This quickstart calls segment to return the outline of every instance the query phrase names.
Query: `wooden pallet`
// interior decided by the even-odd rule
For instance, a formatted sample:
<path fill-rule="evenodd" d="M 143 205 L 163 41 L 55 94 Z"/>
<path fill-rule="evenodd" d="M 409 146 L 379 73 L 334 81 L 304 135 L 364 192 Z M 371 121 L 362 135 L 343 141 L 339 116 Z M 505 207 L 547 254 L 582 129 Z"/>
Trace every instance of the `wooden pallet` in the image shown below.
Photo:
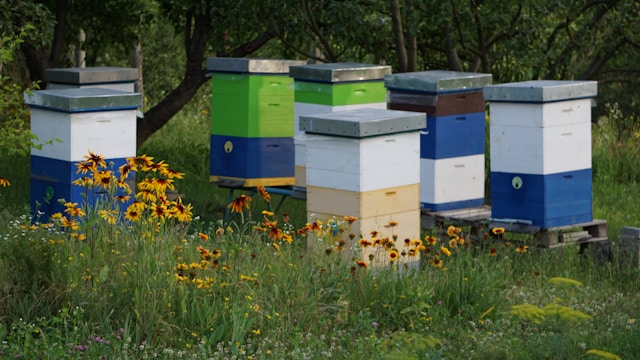
<path fill-rule="evenodd" d="M 496 228 L 504 228 L 506 232 L 528 234 L 533 236 L 538 246 L 552 248 L 561 246 L 595 242 L 608 240 L 607 229 L 608 229 L 606 220 L 594 220 L 590 222 L 581 223 L 544 229 L 538 226 L 520 223 L 512 223 L 497 221 L 492 221 L 489 226 L 491 229 Z"/>
<path fill-rule="evenodd" d="M 491 208 L 488 206 L 476 207 L 459 209 L 436 212 L 433 212 L 425 210 L 422 211 L 422 228 L 427 229 L 435 226 L 437 227 L 445 224 L 449 224 L 457 226 L 464 226 L 475 225 L 489 219 L 491 215 Z"/>

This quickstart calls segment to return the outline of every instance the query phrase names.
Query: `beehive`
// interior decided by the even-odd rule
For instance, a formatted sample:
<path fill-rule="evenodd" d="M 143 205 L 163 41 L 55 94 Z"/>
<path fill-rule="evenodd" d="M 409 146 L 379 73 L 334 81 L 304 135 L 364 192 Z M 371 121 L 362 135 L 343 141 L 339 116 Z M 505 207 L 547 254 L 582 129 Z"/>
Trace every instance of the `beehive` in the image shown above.
<path fill-rule="evenodd" d="M 597 95 L 597 81 L 560 81 L 538 80 L 487 86 L 483 91 L 484 98 L 490 102 L 491 180 L 492 218 L 526 222 L 544 228 L 576 224 L 592 220 L 591 120 L 591 99 Z"/>
<path fill-rule="evenodd" d="M 371 261 L 368 257 L 371 249 L 360 248 L 357 242 L 361 236 L 368 239 L 372 231 L 377 231 L 379 237 L 395 237 L 399 252 L 403 251 L 404 239 L 420 239 L 420 216 L 419 191 L 420 185 L 419 130 L 425 126 L 426 116 L 418 113 L 369 108 L 302 116 L 300 120 L 301 130 L 306 132 L 306 153 L 307 213 L 310 221 L 319 220 L 325 222 L 332 218 L 342 221 L 345 215 L 359 218 L 350 227 L 349 231 L 356 236 L 347 246 L 349 259 L 355 257 L 367 262 Z M 387 263 L 386 256 L 378 254 L 372 263 Z M 418 261 L 418 256 L 399 259 L 405 263 Z"/>
<path fill-rule="evenodd" d="M 354 63 L 330 63 L 326 64 L 315 64 L 300 66 L 291 66 L 290 75 L 295 81 L 295 99 L 294 108 L 295 130 L 294 142 L 295 150 L 295 185 L 301 187 L 305 187 L 306 171 L 305 164 L 306 146 L 305 135 L 299 125 L 300 116 L 350 110 L 361 108 L 371 108 L 386 109 L 386 97 L 383 79 L 385 74 L 391 74 L 391 66 Z"/>
<path fill-rule="evenodd" d="M 44 75 L 45 80 L 48 82 L 47 89 L 88 88 L 93 88 L 97 87 L 130 92 L 134 92 L 135 87 L 135 83 L 138 79 L 138 69 L 134 68 L 108 67 L 90 67 L 86 68 L 58 68 L 46 69 Z"/>
<path fill-rule="evenodd" d="M 85 195 L 85 189 L 71 183 L 84 175 L 76 173 L 76 164 L 84 160 L 89 151 L 104 157 L 107 163 L 113 163 L 112 170 L 116 170 L 126 162 L 126 158 L 136 156 L 136 113 L 142 99 L 141 94 L 103 88 L 75 88 L 34 91 L 25 95 L 25 103 L 30 106 L 31 118 L 31 130 L 43 144 L 42 148 L 31 148 L 31 205 L 33 210 L 41 211 L 47 217 L 56 212 L 65 210 L 55 199 L 63 199 L 80 204 L 87 202 L 91 207 L 101 195 L 91 191 Z"/>
<path fill-rule="evenodd" d="M 492 83 L 491 74 L 433 70 L 389 75 L 385 76 L 385 85 L 388 90 L 388 109 L 421 112 L 427 114 L 427 126 L 421 132 L 420 156 L 421 160 L 421 190 L 420 199 L 422 208 L 431 211 L 441 211 L 479 206 L 484 203 L 485 155 L 485 102 L 482 95 L 482 87 Z"/>
<path fill-rule="evenodd" d="M 304 61 L 265 59 L 227 58 L 207 58 L 207 69 L 210 73 L 212 94 L 211 107 L 211 131 L 210 178 L 213 183 L 225 180 L 232 181 L 240 186 L 286 186 L 294 184 L 294 148 L 293 144 L 294 126 L 294 114 L 293 110 L 294 96 L 293 80 L 289 76 L 289 65 L 303 65 Z"/>

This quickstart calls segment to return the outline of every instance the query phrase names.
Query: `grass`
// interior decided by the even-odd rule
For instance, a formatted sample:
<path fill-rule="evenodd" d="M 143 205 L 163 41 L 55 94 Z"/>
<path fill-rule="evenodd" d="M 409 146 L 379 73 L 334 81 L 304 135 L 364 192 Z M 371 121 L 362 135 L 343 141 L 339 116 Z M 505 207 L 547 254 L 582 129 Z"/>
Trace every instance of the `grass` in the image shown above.
<path fill-rule="evenodd" d="M 613 264 L 597 265 L 575 247 L 547 250 L 528 247 L 516 235 L 510 243 L 491 238 L 470 243 L 467 229 L 452 229 L 447 235 L 428 228 L 422 241 L 420 266 L 415 270 L 404 270 L 391 260 L 381 268 L 365 268 L 368 259 L 343 257 L 338 241 L 349 232 L 333 237 L 324 223 L 310 230 L 306 225 L 305 202 L 287 199 L 279 214 L 266 211 L 281 198 L 274 195 L 269 203 L 259 194 L 227 223 L 222 222 L 230 193 L 208 183 L 208 102 L 205 92 L 138 151 L 185 174 L 184 179 L 175 179 L 176 190 L 193 209 L 160 218 L 157 212 L 145 210 L 125 227 L 125 209 L 110 213 L 116 203 L 107 202 L 90 208 L 69 204 L 64 219 L 34 226 L 24 210 L 28 199 L 28 174 L 23 165 L 28 159 L 2 160 L 2 174 L 11 174 L 12 186 L 0 189 L 0 335 L 0 358 L 39 358 L 44 359 L 109 358 L 132 359 L 146 358 L 347 359 L 365 357 L 376 359 L 532 359 L 635 358 L 640 343 L 638 270 Z M 614 240 L 621 227 L 638 224 L 639 204 L 628 194 L 635 194 L 638 140 L 632 135 L 622 142 L 606 122 L 594 129 L 594 216 L 609 221 L 609 235 Z M 309 252 L 301 229 L 314 232 L 331 251 Z M 163 203 L 147 198 L 148 207 Z M 147 172 L 151 179 L 161 175 Z M 157 196 L 164 190 L 153 188 Z"/>

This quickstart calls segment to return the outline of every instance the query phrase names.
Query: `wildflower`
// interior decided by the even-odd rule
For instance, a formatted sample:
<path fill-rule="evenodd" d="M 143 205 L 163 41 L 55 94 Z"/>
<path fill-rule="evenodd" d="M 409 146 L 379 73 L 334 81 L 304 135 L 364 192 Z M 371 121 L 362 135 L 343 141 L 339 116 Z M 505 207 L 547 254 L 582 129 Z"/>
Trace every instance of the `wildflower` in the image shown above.
<path fill-rule="evenodd" d="M 154 218 L 158 218 L 164 221 L 167 214 L 167 210 L 165 206 L 161 204 L 157 204 L 153 207 L 153 211 L 151 215 L 153 219 Z"/>
<path fill-rule="evenodd" d="M 280 246 L 275 242 L 274 241 L 272 245 L 274 249 L 278 252 L 280 251 Z"/>
<path fill-rule="evenodd" d="M 441 246 L 440 249 L 442 253 L 448 257 L 449 256 L 451 256 L 451 251 L 447 248 L 443 246 Z"/>
<path fill-rule="evenodd" d="M 183 179 L 185 174 L 177 171 L 166 168 L 164 168 L 160 170 L 160 174 L 170 179 Z"/>
<path fill-rule="evenodd" d="M 354 224 L 352 223 L 358 220 L 358 218 L 356 217 L 348 216 L 344 216 L 344 220 L 350 224 Z"/>
<path fill-rule="evenodd" d="M 141 214 L 137 206 L 134 206 L 134 203 L 127 208 L 125 216 L 125 219 L 129 220 L 134 222 L 140 220 Z"/>
<path fill-rule="evenodd" d="M 124 164 L 118 168 L 118 172 L 120 173 L 120 180 L 123 180 L 127 178 L 132 170 L 133 170 L 133 166 L 129 163 L 126 163 Z"/>
<path fill-rule="evenodd" d="M 177 198 L 177 200 L 171 203 L 172 207 L 170 211 L 170 214 L 178 219 L 178 221 L 187 222 L 191 221 L 192 217 L 192 208 L 193 208 L 191 204 L 184 205 L 181 198 Z"/>
<path fill-rule="evenodd" d="M 130 195 L 117 195 L 116 197 L 115 195 L 115 200 L 120 202 L 121 203 L 125 203 L 129 201 L 131 197 Z"/>
<path fill-rule="evenodd" d="M 359 260 L 355 260 L 356 264 L 360 267 L 367 268 L 367 266 L 368 266 L 366 262 Z"/>
<path fill-rule="evenodd" d="M 165 193 L 167 188 L 172 190 L 176 188 L 173 184 L 173 179 L 156 178 L 152 180 L 154 189 L 159 193 Z"/>
<path fill-rule="evenodd" d="M 432 236 L 426 236 L 425 239 L 426 243 L 430 245 L 434 245 L 438 242 L 437 241 L 436 237 Z"/>
<path fill-rule="evenodd" d="M 398 222 L 393 220 L 392 220 L 388 222 L 388 226 L 390 227 L 394 227 L 398 225 Z"/>
<path fill-rule="evenodd" d="M 365 247 L 365 248 L 372 245 L 372 244 L 369 240 L 363 239 L 362 238 L 359 242 L 359 244 L 361 247 Z"/>
<path fill-rule="evenodd" d="M 505 233 L 505 228 L 501 227 L 496 227 L 498 228 L 494 228 L 491 230 L 494 235 L 501 235 Z"/>
<path fill-rule="evenodd" d="M 417 249 L 411 249 L 408 251 L 408 255 L 411 256 L 416 256 L 417 254 Z"/>
<path fill-rule="evenodd" d="M 116 223 L 117 219 L 118 212 L 114 210 L 99 210 L 98 213 L 102 218 L 104 220 L 109 224 L 113 225 Z"/>
<path fill-rule="evenodd" d="M 148 165 L 148 169 L 145 169 L 151 171 L 156 172 L 160 171 L 161 172 L 168 168 L 168 164 L 165 163 L 163 159 L 162 161 Z"/>
<path fill-rule="evenodd" d="M 423 243 L 421 239 L 411 239 L 410 241 L 410 245 L 413 246 L 420 247 L 418 246 L 423 246 Z"/>
<path fill-rule="evenodd" d="M 448 242 L 450 248 L 454 248 L 457 247 L 457 240 L 454 238 L 453 238 L 449 240 L 449 244 Z"/>
<path fill-rule="evenodd" d="M 224 235 L 224 229 L 222 228 L 218 228 L 218 230 L 217 228 L 215 232 L 217 237 L 218 235 L 219 237 Z"/>
<path fill-rule="evenodd" d="M 431 261 L 431 265 L 435 268 L 441 268 L 443 265 L 443 261 L 436 257 Z"/>
<path fill-rule="evenodd" d="M 136 170 L 138 169 L 144 171 L 148 171 L 153 163 L 153 157 L 150 157 L 146 155 L 142 155 L 137 157 L 132 158 L 128 158 L 127 161 L 130 165 L 131 163 L 132 170 Z"/>
<path fill-rule="evenodd" d="M 453 237 L 455 236 L 462 231 L 461 229 L 452 225 L 450 225 L 447 230 L 447 235 L 451 237 Z"/>
<path fill-rule="evenodd" d="M 103 188 L 108 188 L 111 183 L 112 176 L 112 172 L 109 170 L 101 170 L 94 173 L 94 182 L 99 185 L 102 185 Z"/>
<path fill-rule="evenodd" d="M 270 211 L 266 210 L 263 210 L 262 213 L 265 217 L 273 217 L 274 215 L 274 213 Z"/>
<path fill-rule="evenodd" d="M 398 260 L 399 254 L 397 250 L 393 249 L 390 252 L 389 250 L 388 256 L 391 261 L 395 261 Z"/>
<path fill-rule="evenodd" d="M 287 234 L 283 234 L 283 235 L 282 239 L 288 243 L 289 244 L 291 244 L 293 241 L 293 237 L 291 235 Z"/>
<path fill-rule="evenodd" d="M 460 237 L 461 236 L 456 236 L 455 239 L 456 241 L 458 246 L 460 246 L 464 245 L 465 241 L 464 238 Z"/>
<path fill-rule="evenodd" d="M 243 209 L 245 206 L 248 210 L 249 208 L 249 203 L 252 199 L 252 198 L 246 195 L 242 194 L 232 201 L 227 207 L 231 209 L 232 212 L 237 213 L 242 213 Z"/>
<path fill-rule="evenodd" d="M 371 325 L 372 327 L 377 328 L 379 325 L 379 323 L 374 321 L 374 322 L 371 323 Z"/>
<path fill-rule="evenodd" d="M 94 152 L 88 151 L 89 155 L 85 155 L 84 158 L 88 160 L 86 161 L 92 163 L 97 167 L 103 167 L 103 168 L 107 167 L 106 161 L 105 160 L 103 156 L 92 153 Z"/>
<path fill-rule="evenodd" d="M 76 169 L 77 167 L 76 173 L 85 175 L 89 173 L 90 172 L 94 172 L 97 170 L 95 166 L 92 162 L 87 161 L 83 161 L 76 164 L 75 163 Z"/>
<path fill-rule="evenodd" d="M 497 252 L 496 248 L 492 248 L 494 247 L 490 248 L 489 255 L 490 257 L 494 257 L 497 256 Z"/>
<path fill-rule="evenodd" d="M 266 202 L 270 202 L 271 197 L 269 193 L 267 192 L 266 188 L 262 186 L 258 186 L 257 189 L 258 191 L 262 197 Z"/>
<path fill-rule="evenodd" d="M 149 202 L 153 202 L 157 201 L 157 198 L 155 194 L 149 189 L 140 189 L 136 194 L 136 198 L 140 198 L 142 200 L 140 201 Z"/>
<path fill-rule="evenodd" d="M 523 245 L 519 245 L 516 249 L 515 251 L 519 253 L 526 253 L 528 248 L 528 246 Z"/>
<path fill-rule="evenodd" d="M 202 240 L 204 241 L 208 241 L 209 237 L 207 234 L 203 233 L 199 232 L 201 233 L 198 233 L 198 237 Z"/>
<path fill-rule="evenodd" d="M 261 331 L 260 333 L 260 329 L 253 329 L 255 330 L 251 330 L 254 335 L 260 335 Z"/>

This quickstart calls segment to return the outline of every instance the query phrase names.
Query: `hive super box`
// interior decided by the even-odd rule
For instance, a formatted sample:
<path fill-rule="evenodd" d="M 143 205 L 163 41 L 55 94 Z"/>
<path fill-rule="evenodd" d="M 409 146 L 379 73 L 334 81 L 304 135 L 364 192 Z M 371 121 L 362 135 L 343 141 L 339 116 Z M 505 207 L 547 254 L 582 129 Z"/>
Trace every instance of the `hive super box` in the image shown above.
<path fill-rule="evenodd" d="M 259 186 L 286 186 L 294 184 L 294 148 L 293 144 L 294 126 L 294 92 L 293 81 L 289 76 L 289 66 L 294 65 L 303 65 L 304 61 L 265 59 L 227 58 L 207 58 L 207 68 L 211 76 L 212 99 L 211 103 L 210 170 L 210 181 L 215 182 L 226 180 L 246 187 Z"/>
<path fill-rule="evenodd" d="M 56 199 L 63 199 L 80 204 L 87 202 L 91 207 L 99 198 L 100 194 L 72 184 L 77 179 L 84 175 L 76 174 L 76 164 L 83 161 L 90 151 L 105 158 L 106 163 L 113 163 L 111 170 L 115 170 L 126 162 L 126 158 L 136 156 L 136 113 L 142 99 L 141 94 L 102 88 L 75 88 L 34 91 L 30 94 L 25 94 L 25 103 L 30 106 L 31 116 L 31 130 L 43 144 L 42 148 L 31 148 L 31 210 L 43 212 L 45 218 L 56 212 L 65 210 Z"/>
<path fill-rule="evenodd" d="M 421 131 L 420 140 L 421 174 L 421 190 L 420 199 L 422 208 L 431 211 L 442 211 L 484 205 L 485 153 L 485 102 L 482 96 L 482 87 L 491 83 L 493 77 L 489 74 L 436 70 L 385 75 L 385 85 L 388 90 L 388 109 L 420 112 L 427 114 L 427 126 Z"/>
<path fill-rule="evenodd" d="M 302 116 L 300 122 L 301 129 L 306 132 L 307 150 L 306 162 L 307 174 L 307 213 L 310 221 L 319 220 L 325 222 L 332 218 L 342 221 L 345 215 L 359 218 L 350 227 L 348 231 L 354 234 L 356 240 L 347 244 L 346 258 L 350 259 L 354 256 L 368 262 L 372 249 L 359 249 L 357 242 L 361 237 L 369 238 L 372 231 L 377 231 L 380 237 L 397 237 L 398 251 L 403 251 L 404 239 L 420 239 L 420 218 L 419 189 L 420 185 L 419 130 L 425 126 L 426 115 L 419 113 L 369 108 Z M 373 265 L 386 262 L 386 253 L 374 255 Z M 419 260 L 417 256 L 411 259 L 403 257 L 402 262 L 411 262 Z M 394 227 L 389 225 L 390 221 L 398 222 Z M 310 239 L 310 247 L 314 247 L 314 239 Z"/>
<path fill-rule="evenodd" d="M 544 229 L 592 221 L 591 119 L 591 99 L 597 95 L 597 83 L 593 81 L 561 81 L 539 80 L 486 86 L 483 90 L 483 96 L 490 102 L 491 180 L 492 218 L 533 224 Z"/>
<path fill-rule="evenodd" d="M 301 116 L 364 108 L 371 108 L 386 109 L 385 91 L 383 80 L 384 75 L 391 73 L 391 66 L 354 63 L 328 63 L 326 64 L 314 64 L 299 66 L 291 66 L 290 75 L 294 80 L 295 88 L 294 117 L 295 121 L 295 134 L 294 138 L 295 150 L 295 184 L 299 187 L 306 187 L 306 169 L 305 165 L 306 149 L 305 133 L 300 129 L 299 123 Z"/>

